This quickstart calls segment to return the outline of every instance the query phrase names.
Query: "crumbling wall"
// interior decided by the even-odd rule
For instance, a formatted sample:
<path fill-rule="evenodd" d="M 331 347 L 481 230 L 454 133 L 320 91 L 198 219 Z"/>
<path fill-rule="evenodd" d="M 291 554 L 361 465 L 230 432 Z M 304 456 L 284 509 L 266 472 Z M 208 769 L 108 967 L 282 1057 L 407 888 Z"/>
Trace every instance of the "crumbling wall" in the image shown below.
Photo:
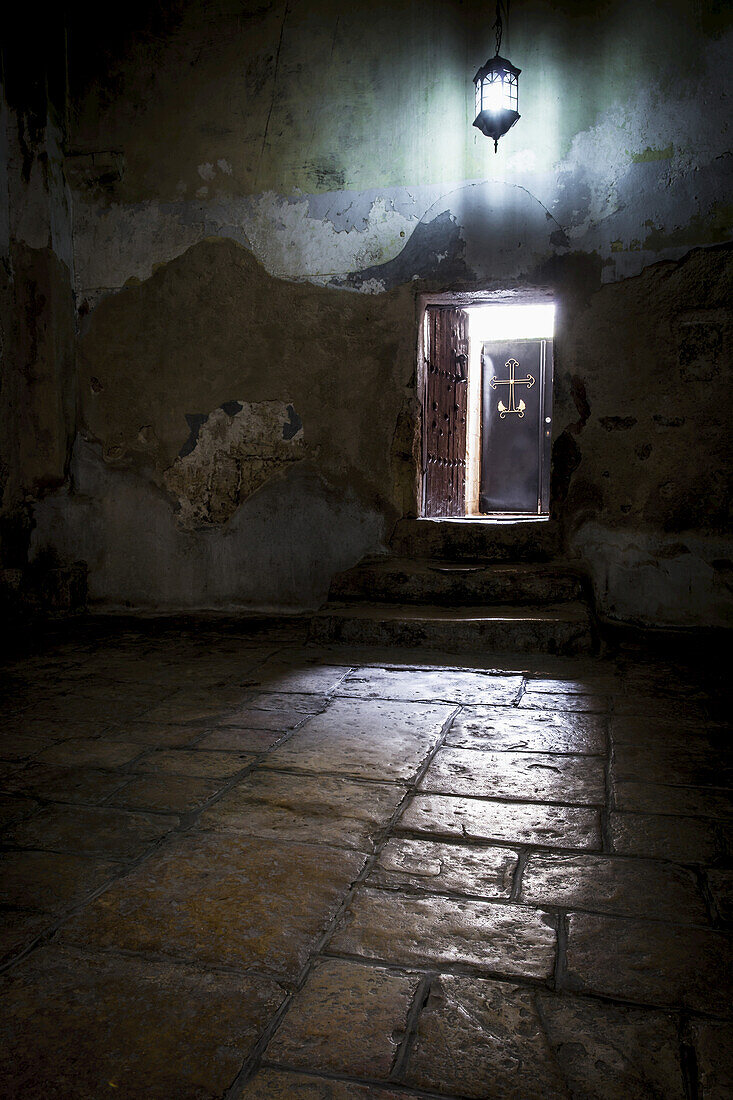
<path fill-rule="evenodd" d="M 121 11 L 112 31 L 70 12 L 69 126 L 64 168 L 73 188 L 75 283 L 79 316 L 77 435 L 72 477 L 35 511 L 34 552 L 57 546 L 90 562 L 91 592 L 100 605 L 198 607 L 319 602 L 333 572 L 380 546 L 393 519 L 416 509 L 419 468 L 419 412 L 416 401 L 416 297 L 419 292 L 540 287 L 552 291 L 559 305 L 552 508 L 564 523 L 568 551 L 588 562 L 601 610 L 612 618 L 670 625 L 721 621 L 730 557 L 724 538 L 721 420 L 729 335 L 725 300 L 730 228 L 730 158 L 722 117 L 730 44 L 730 12 L 711 2 L 540 5 L 515 2 L 506 52 L 521 68 L 520 121 L 501 142 L 498 156 L 472 126 L 472 74 L 493 48 L 485 4 L 472 0 L 403 4 L 317 0 L 284 5 L 168 0 Z"/>

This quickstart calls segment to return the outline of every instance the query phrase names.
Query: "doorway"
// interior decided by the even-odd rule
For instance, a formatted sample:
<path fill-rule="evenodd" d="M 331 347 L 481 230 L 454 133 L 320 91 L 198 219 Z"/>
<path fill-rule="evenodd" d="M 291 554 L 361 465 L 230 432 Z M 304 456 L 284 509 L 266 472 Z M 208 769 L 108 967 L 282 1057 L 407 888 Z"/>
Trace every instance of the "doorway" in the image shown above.
<path fill-rule="evenodd" d="M 547 297 L 531 300 L 488 300 L 480 295 L 440 296 L 424 300 L 419 345 L 419 375 L 422 386 L 422 474 L 421 515 L 426 518 L 505 520 L 549 519 L 549 480 L 552 410 L 554 303 Z"/>

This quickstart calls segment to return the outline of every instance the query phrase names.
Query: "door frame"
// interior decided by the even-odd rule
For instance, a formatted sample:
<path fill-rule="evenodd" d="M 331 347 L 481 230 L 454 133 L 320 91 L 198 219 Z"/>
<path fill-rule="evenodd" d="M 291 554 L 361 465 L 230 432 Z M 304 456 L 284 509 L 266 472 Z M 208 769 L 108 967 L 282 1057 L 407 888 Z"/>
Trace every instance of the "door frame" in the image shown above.
<path fill-rule="evenodd" d="M 461 308 L 482 305 L 525 305 L 557 303 L 557 294 L 548 286 L 536 286 L 525 288 L 506 288 L 456 292 L 420 293 L 416 298 L 417 331 L 416 352 L 417 365 L 416 378 L 416 393 L 418 405 L 420 452 L 417 474 L 417 516 L 427 522 L 540 522 L 548 520 L 547 514 L 529 515 L 504 513 L 500 515 L 473 515 L 446 518 L 425 516 L 425 460 L 424 456 L 425 434 L 424 416 L 427 387 L 427 373 L 425 355 L 425 340 L 426 310 L 430 306 Z"/>

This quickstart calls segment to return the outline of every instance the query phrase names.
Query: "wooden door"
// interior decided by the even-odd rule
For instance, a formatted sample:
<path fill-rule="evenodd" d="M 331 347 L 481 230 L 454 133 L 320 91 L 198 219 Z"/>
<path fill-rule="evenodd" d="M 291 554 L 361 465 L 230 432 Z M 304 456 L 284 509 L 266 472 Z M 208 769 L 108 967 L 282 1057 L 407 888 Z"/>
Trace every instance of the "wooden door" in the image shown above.
<path fill-rule="evenodd" d="M 552 340 L 534 339 L 484 343 L 482 353 L 482 432 L 480 507 L 482 513 L 548 514 L 549 510 L 549 490 L 552 382 Z"/>
<path fill-rule="evenodd" d="M 459 308 L 428 307 L 425 340 L 425 357 L 426 375 L 423 417 L 423 481 L 424 487 L 423 514 L 428 517 L 465 516 L 466 445 L 468 348 L 468 314 Z"/>

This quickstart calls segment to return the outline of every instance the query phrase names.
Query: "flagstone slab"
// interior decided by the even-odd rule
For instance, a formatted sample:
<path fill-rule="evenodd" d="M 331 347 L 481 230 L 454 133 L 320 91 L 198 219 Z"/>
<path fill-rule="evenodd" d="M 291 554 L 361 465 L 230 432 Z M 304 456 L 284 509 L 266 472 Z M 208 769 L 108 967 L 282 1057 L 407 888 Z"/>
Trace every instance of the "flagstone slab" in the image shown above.
<path fill-rule="evenodd" d="M 114 859 L 129 859 L 140 855 L 156 841 L 178 826 L 178 817 L 159 814 L 134 813 L 106 807 L 98 808 L 76 806 L 54 805 L 43 809 L 31 819 L 13 828 L 9 836 L 10 840 L 21 847 L 104 856 Z"/>
<path fill-rule="evenodd" d="M 720 830 L 715 821 L 681 816 L 626 812 L 612 812 L 609 816 L 609 827 L 613 851 L 618 854 L 644 856 L 660 859 L 668 859 L 681 863 L 709 863 L 724 853 Z"/>
<path fill-rule="evenodd" d="M 222 725 L 252 725 L 257 727 L 257 722 L 237 721 L 241 714 L 247 715 L 265 710 L 293 716 L 297 714 L 305 715 L 320 712 L 330 701 L 325 694 L 255 690 L 249 693 L 241 706 L 230 711 Z"/>
<path fill-rule="evenodd" d="M 222 788 L 225 781 L 195 777 L 163 774 L 165 775 L 139 775 L 128 782 L 108 799 L 107 805 L 121 806 L 133 810 L 147 810 L 181 814 L 191 812 L 205 803 Z"/>
<path fill-rule="evenodd" d="M 284 844 L 232 833 L 198 833 L 182 837 L 158 852 L 108 890 L 63 928 L 62 937 L 69 942 L 101 948 L 111 947 L 190 959 L 206 964 L 252 968 L 292 980 L 296 977 L 365 861 L 361 853 L 311 844 Z"/>
<path fill-rule="evenodd" d="M 142 746 L 149 746 L 159 748 L 174 748 L 187 746 L 202 736 L 208 728 L 206 722 L 190 725 L 182 725 L 171 723 L 136 721 L 129 721 L 118 726 L 108 727 L 104 734 L 106 738 L 119 738 L 124 741 L 138 743 Z"/>
<path fill-rule="evenodd" d="M 423 891 L 452 891 L 494 898 L 510 898 L 519 854 L 509 848 L 438 843 L 432 841 L 391 838 L 381 850 L 368 880 L 369 885 L 395 889 L 407 887 Z"/>
<path fill-rule="evenodd" d="M 614 782 L 615 808 L 620 811 L 643 813 L 699 817 L 715 819 L 733 819 L 733 792 L 709 787 L 676 786 L 652 782 L 620 780 Z"/>
<path fill-rule="evenodd" d="M 509 706 L 514 704 L 521 690 L 522 680 L 520 676 L 498 676 L 482 672 L 439 669 L 402 670 L 386 668 L 363 668 L 349 674 L 339 685 L 336 694 L 340 696 L 350 696 L 359 698 L 410 701 L 446 701 L 462 704 L 499 704 Z"/>
<path fill-rule="evenodd" d="M 6 829 L 27 818 L 40 809 L 41 804 L 33 799 L 24 797 L 15 797 L 3 794 L 0 798 L 0 829 Z"/>
<path fill-rule="evenodd" d="M 338 777 L 297 775 L 258 768 L 233 788 L 200 816 L 199 823 L 205 828 L 228 829 L 266 838 L 308 841 L 371 852 L 376 833 L 387 824 L 405 793 L 405 788 L 396 785 L 358 782 Z"/>
<path fill-rule="evenodd" d="M 28 759 L 36 756 L 46 748 L 52 740 L 55 740 L 57 735 L 50 737 L 28 735 L 3 731 L 3 735 L 0 739 L 0 759 L 11 761 Z"/>
<path fill-rule="evenodd" d="M 405 1092 L 349 1081 L 332 1079 L 286 1071 L 273 1068 L 263 1068 L 245 1085 L 240 1095 L 242 1100 L 405 1100 Z"/>
<path fill-rule="evenodd" d="M 733 924 L 733 869 L 729 868 L 707 869 L 706 876 L 708 888 L 714 904 L 718 919 L 725 924 Z"/>
<path fill-rule="evenodd" d="M 568 694 L 595 695 L 606 695 L 617 692 L 623 687 L 623 681 L 619 678 L 614 676 L 595 673 L 588 673 L 566 678 L 537 678 L 530 676 L 527 680 L 525 686 L 526 692 L 532 692 L 555 695 Z"/>
<path fill-rule="evenodd" d="M 0 855 L 0 903 L 48 912 L 57 912 L 78 902 L 111 878 L 120 865 L 114 862 L 66 854 L 35 851 L 6 851 Z"/>
<path fill-rule="evenodd" d="M 46 946 L 33 953 L 0 981 L 3 1010 L 3 1042 L 0 1048 L 0 1076 L 7 1097 L 72 1097 L 76 1100 L 99 1100 L 101 1096 L 144 1097 L 148 1100 L 214 1100 L 226 1091 L 284 997 L 284 990 L 274 981 L 237 974 L 207 972 L 191 965 L 108 955 L 83 954 L 60 946 Z"/>
<path fill-rule="evenodd" d="M 9 909 L 0 909 L 0 965 L 7 965 L 32 943 L 35 938 L 53 926 L 56 918 L 49 913 L 11 908 Z"/>
<path fill-rule="evenodd" d="M 318 962 L 293 1000 L 266 1053 L 267 1060 L 284 1065 L 359 1077 L 387 1078 L 406 1032 L 407 1016 L 420 980 L 420 975 L 363 965 L 347 960 L 324 959 Z"/>
<path fill-rule="evenodd" d="M 106 739 L 101 738 L 70 738 L 46 749 L 36 756 L 37 762 L 73 767 L 91 767 L 116 768 L 127 764 L 139 757 L 145 750 L 145 746 L 132 742 L 124 742 L 114 739 Z"/>
<path fill-rule="evenodd" d="M 94 768 L 64 766 L 41 763 L 34 760 L 8 778 L 3 785 L 9 791 L 39 798 L 45 801 L 92 805 L 101 803 L 122 786 L 129 779 L 126 771 L 111 771 Z"/>
<path fill-rule="evenodd" d="M 539 991 L 537 996 L 545 1031 L 557 1063 L 574 1096 L 602 1100 L 684 1100 L 687 1095 L 680 1063 L 677 1017 L 667 1013 L 611 1005 L 580 997 L 561 997 Z"/>
<path fill-rule="evenodd" d="M 410 801 L 398 824 L 401 830 L 478 840 L 531 844 L 554 848 L 600 849 L 601 845 L 600 812 L 594 809 L 533 803 L 515 803 L 439 795 L 416 794 Z"/>
<path fill-rule="evenodd" d="M 221 727 L 208 733 L 197 742 L 196 749 L 216 751 L 235 751 L 248 752 L 256 755 L 268 751 L 278 743 L 285 735 L 285 731 L 241 728 L 231 727 Z"/>
<path fill-rule="evenodd" d="M 521 898 L 525 903 L 576 909 L 583 909 L 623 916 L 645 917 L 688 924 L 709 924 L 707 909 L 694 874 L 687 869 L 651 860 L 583 854 L 530 853 L 522 878 Z"/>
<path fill-rule="evenodd" d="M 626 780 L 637 780 L 675 785 L 733 788 L 733 765 L 730 760 L 730 752 L 724 753 L 706 740 L 697 743 L 691 738 L 684 747 L 657 742 L 640 741 L 636 743 L 621 743 L 616 745 L 614 750 L 612 774 L 615 781 Z"/>
<path fill-rule="evenodd" d="M 472 796 L 527 800 L 551 803 L 598 805 L 605 802 L 605 772 L 602 760 L 580 755 L 562 755 L 519 752 L 493 752 L 451 747 L 439 750 L 419 785 L 421 790 Z"/>
<path fill-rule="evenodd" d="M 566 711 L 596 713 L 607 713 L 609 709 L 608 696 L 562 692 L 554 693 L 525 691 L 517 706 L 523 709 L 546 709 L 556 711 Z"/>
<path fill-rule="evenodd" d="M 212 751 L 197 748 L 193 749 L 167 749 L 155 750 L 136 762 L 135 771 L 155 774 L 156 773 L 204 778 L 223 779 L 230 778 L 248 767 L 255 759 L 252 754 L 242 752 L 220 751 Z"/>
<path fill-rule="evenodd" d="M 344 914 L 328 946 L 329 952 L 359 956 L 397 964 L 464 964 L 495 973 L 546 979 L 553 973 L 556 937 L 554 919 L 548 914 L 516 905 L 436 896 L 427 897 L 360 888 Z"/>
<path fill-rule="evenodd" d="M 733 1024 L 728 1022 L 693 1019 L 689 1025 L 696 1054 L 697 1070 L 697 1100 L 728 1100 L 733 1094 Z"/>
<path fill-rule="evenodd" d="M 510 983 L 477 978 L 442 975 L 434 979 L 427 1002 L 419 1018 L 416 1038 L 410 1054 L 405 1080 L 411 1086 L 446 1095 L 497 1100 L 545 1100 L 549 1097 L 570 1099 L 570 1093 L 545 1036 L 533 991 Z"/>
<path fill-rule="evenodd" d="M 733 1012 L 726 982 L 721 982 L 721 975 L 733 974 L 733 955 L 731 937 L 727 933 L 645 920 L 636 920 L 582 913 L 570 913 L 568 917 L 567 974 L 571 988 L 629 1001 L 664 1007 L 677 1007 L 726 1016 Z"/>
<path fill-rule="evenodd" d="M 307 661 L 302 658 L 293 660 L 286 659 L 276 656 L 261 666 L 248 678 L 243 682 L 246 686 L 270 692 L 294 693 L 322 695 L 335 691 L 352 668 L 348 665 L 342 666 L 317 663 L 309 666 Z"/>
<path fill-rule="evenodd" d="M 267 763 L 274 768 L 292 769 L 310 772 L 333 772 L 379 780 L 409 780 L 439 740 L 444 726 L 452 714 L 451 706 L 435 706 L 418 703 L 390 702 L 336 699 L 324 713 L 314 716 L 285 743 L 272 751 Z"/>
<path fill-rule="evenodd" d="M 565 713 L 549 711 L 532 712 L 510 708 L 488 707 L 467 707 L 454 719 L 445 743 L 457 747 L 498 751 L 516 751 L 604 755 L 607 743 L 606 719 L 600 716 L 569 712 Z"/>

